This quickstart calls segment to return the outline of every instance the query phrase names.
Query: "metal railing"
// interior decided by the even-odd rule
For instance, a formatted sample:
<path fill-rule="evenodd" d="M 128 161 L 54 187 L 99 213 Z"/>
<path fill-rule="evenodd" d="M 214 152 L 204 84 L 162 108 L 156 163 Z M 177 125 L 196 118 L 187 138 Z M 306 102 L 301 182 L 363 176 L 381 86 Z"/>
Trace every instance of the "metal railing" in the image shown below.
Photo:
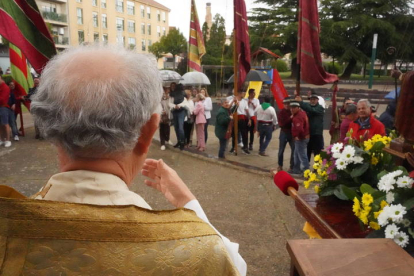
<path fill-rule="evenodd" d="M 69 39 L 68 37 L 54 36 L 53 39 L 55 43 L 55 44 L 64 45 L 69 45 Z"/>
<path fill-rule="evenodd" d="M 67 15 L 65 14 L 61 14 L 53 12 L 42 11 L 42 15 L 44 19 L 56 21 L 67 23 Z"/>

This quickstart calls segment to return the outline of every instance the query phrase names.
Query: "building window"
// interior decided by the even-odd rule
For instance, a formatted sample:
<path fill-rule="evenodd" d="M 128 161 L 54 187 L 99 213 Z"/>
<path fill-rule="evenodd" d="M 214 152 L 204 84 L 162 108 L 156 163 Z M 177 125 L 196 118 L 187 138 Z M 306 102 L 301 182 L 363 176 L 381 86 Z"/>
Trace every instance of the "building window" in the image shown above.
<path fill-rule="evenodd" d="M 78 30 L 78 40 L 79 44 L 82 44 L 84 41 L 84 31 L 82 30 Z"/>
<path fill-rule="evenodd" d="M 141 23 L 141 34 L 143 34 L 144 36 L 145 32 L 145 23 Z"/>
<path fill-rule="evenodd" d="M 97 0 L 92 0 L 92 6 L 97 6 Z"/>
<path fill-rule="evenodd" d="M 151 25 L 149 24 L 147 25 L 148 35 L 151 35 Z"/>
<path fill-rule="evenodd" d="M 42 6 L 43 10 L 43 11 L 48 12 L 50 12 L 57 13 L 57 9 L 55 4 L 49 4 L 49 6 Z"/>
<path fill-rule="evenodd" d="M 142 51 L 146 51 L 146 46 L 145 41 L 146 40 L 142 39 Z"/>
<path fill-rule="evenodd" d="M 82 3 L 82 0 L 76 0 L 76 2 L 81 3 Z"/>
<path fill-rule="evenodd" d="M 106 8 L 107 6 L 107 1 L 105 0 L 101 0 L 101 8 Z"/>
<path fill-rule="evenodd" d="M 99 42 L 99 33 L 94 33 L 94 42 Z"/>
<path fill-rule="evenodd" d="M 165 24 L 166 20 L 166 13 L 164 12 L 162 12 L 162 20 Z"/>
<path fill-rule="evenodd" d="M 93 19 L 93 27 L 98 27 L 98 14 L 95 12 L 92 13 Z"/>
<path fill-rule="evenodd" d="M 160 26 L 157 26 L 157 33 L 158 37 L 162 37 L 161 36 Z"/>
<path fill-rule="evenodd" d="M 135 49 L 136 47 L 136 39 L 134 38 L 130 38 L 132 37 L 128 38 L 128 42 L 130 50 L 131 49 Z"/>
<path fill-rule="evenodd" d="M 124 19 L 122 18 L 116 18 L 116 22 L 117 30 L 120 31 L 124 31 Z"/>
<path fill-rule="evenodd" d="M 148 46 L 149 48 L 152 44 L 152 41 L 150 40 L 148 40 Z"/>
<path fill-rule="evenodd" d="M 83 12 L 81 8 L 77 8 L 77 23 L 81 25 L 82 23 L 83 25 Z"/>
<path fill-rule="evenodd" d="M 128 24 L 128 32 L 133 33 L 135 33 L 135 21 L 130 21 L 129 19 Z"/>
<path fill-rule="evenodd" d="M 144 18 L 145 16 L 145 7 L 142 5 L 140 6 L 141 10 L 141 17 Z"/>
<path fill-rule="evenodd" d="M 102 14 L 102 27 L 106 29 L 107 29 L 107 15 L 106 14 Z"/>
<path fill-rule="evenodd" d="M 125 45 L 125 37 L 123 36 L 118 36 L 117 39 L 117 43 L 122 44 L 124 47 Z"/>
<path fill-rule="evenodd" d="M 157 10 L 157 21 L 160 22 L 161 20 L 161 15 L 159 10 Z"/>
<path fill-rule="evenodd" d="M 127 1 L 127 13 L 130 15 L 135 15 L 135 3 L 130 1 Z"/>
<path fill-rule="evenodd" d="M 123 0 L 116 0 L 116 11 L 123 13 L 124 11 L 124 5 Z"/>
<path fill-rule="evenodd" d="M 161 28 L 163 29 L 163 36 L 167 35 L 166 34 L 166 28 L 165 27 Z"/>
<path fill-rule="evenodd" d="M 149 7 L 147 7 L 147 16 L 149 20 L 151 17 L 151 8 Z"/>
<path fill-rule="evenodd" d="M 102 39 L 105 45 L 106 44 L 108 43 L 108 34 L 103 34 Z"/>

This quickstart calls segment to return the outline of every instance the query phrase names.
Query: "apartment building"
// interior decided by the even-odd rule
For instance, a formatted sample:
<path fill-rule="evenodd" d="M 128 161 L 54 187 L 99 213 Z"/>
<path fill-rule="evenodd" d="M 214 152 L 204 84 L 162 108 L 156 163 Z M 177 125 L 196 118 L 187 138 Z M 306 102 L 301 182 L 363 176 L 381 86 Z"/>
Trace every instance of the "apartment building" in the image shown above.
<path fill-rule="evenodd" d="M 71 45 L 77 45 L 83 43 L 93 43 L 96 41 L 107 43 L 118 43 L 128 47 L 137 49 L 138 52 L 148 52 L 148 47 L 153 43 L 159 41 L 160 37 L 168 33 L 168 19 L 169 9 L 153 0 L 69 0 L 68 5 L 69 35 Z"/>
<path fill-rule="evenodd" d="M 67 14 L 68 10 L 68 0 L 37 0 L 36 2 L 41 13 L 45 21 L 49 27 L 54 41 L 56 46 L 58 50 L 63 50 L 69 47 L 69 23 Z"/>
<path fill-rule="evenodd" d="M 84 43 L 102 42 L 111 44 L 118 43 L 130 48 L 134 48 L 139 52 L 148 52 L 148 47 L 153 43 L 159 41 L 160 37 L 168 33 L 169 26 L 168 17 L 170 10 L 166 7 L 153 0 L 36 0 L 39 8 L 46 22 L 50 27 L 52 35 L 58 49 L 61 50 L 71 46 L 75 46 Z"/>

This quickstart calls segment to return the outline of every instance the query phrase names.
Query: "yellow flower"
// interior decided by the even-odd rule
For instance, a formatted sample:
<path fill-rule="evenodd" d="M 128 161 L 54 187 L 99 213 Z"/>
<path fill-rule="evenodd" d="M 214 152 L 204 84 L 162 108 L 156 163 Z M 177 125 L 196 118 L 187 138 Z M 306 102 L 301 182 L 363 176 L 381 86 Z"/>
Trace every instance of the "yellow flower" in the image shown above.
<path fill-rule="evenodd" d="M 370 227 L 375 230 L 379 230 L 380 228 L 379 224 L 375 222 L 371 221 L 369 224 Z"/>
<path fill-rule="evenodd" d="M 382 200 L 380 204 L 381 208 L 381 210 L 386 206 L 388 206 L 388 203 L 384 200 Z"/>
<path fill-rule="evenodd" d="M 307 178 L 309 177 L 310 171 L 309 169 L 308 169 L 304 171 L 304 177 Z"/>
<path fill-rule="evenodd" d="M 314 162 L 318 162 L 322 159 L 321 158 L 319 154 L 314 157 Z"/>
<path fill-rule="evenodd" d="M 305 188 L 308 189 L 310 184 L 310 181 L 304 181 L 303 183 Z"/>
<path fill-rule="evenodd" d="M 315 185 L 314 189 L 317 194 L 319 193 L 320 187 L 317 185 Z"/>
<path fill-rule="evenodd" d="M 318 163 L 314 163 L 313 168 L 313 169 L 317 170 L 319 168 L 319 164 Z"/>
<path fill-rule="evenodd" d="M 353 210 L 354 214 L 358 217 L 360 216 L 361 206 L 360 207 L 360 202 L 356 196 L 353 201 L 354 201 Z"/>
<path fill-rule="evenodd" d="M 322 174 L 322 170 L 321 169 L 317 169 L 317 174 L 320 175 Z"/>
<path fill-rule="evenodd" d="M 364 211 L 363 210 L 360 214 L 359 218 L 366 226 L 368 223 L 368 213 Z"/>
<path fill-rule="evenodd" d="M 374 212 L 374 217 L 376 220 L 381 213 L 382 213 L 382 210 L 381 210 L 377 212 Z"/>
<path fill-rule="evenodd" d="M 364 206 L 365 207 L 369 206 L 373 201 L 373 198 L 371 194 L 365 193 L 364 193 L 362 197 L 362 202 Z"/>
<path fill-rule="evenodd" d="M 378 158 L 374 157 L 372 157 L 371 162 L 372 165 L 377 165 L 379 161 Z"/>
<path fill-rule="evenodd" d="M 327 175 L 327 172 L 326 171 L 322 171 L 321 176 L 323 177 Z"/>
<path fill-rule="evenodd" d="M 316 174 L 314 173 L 310 173 L 310 177 L 309 181 L 312 182 L 317 180 Z"/>

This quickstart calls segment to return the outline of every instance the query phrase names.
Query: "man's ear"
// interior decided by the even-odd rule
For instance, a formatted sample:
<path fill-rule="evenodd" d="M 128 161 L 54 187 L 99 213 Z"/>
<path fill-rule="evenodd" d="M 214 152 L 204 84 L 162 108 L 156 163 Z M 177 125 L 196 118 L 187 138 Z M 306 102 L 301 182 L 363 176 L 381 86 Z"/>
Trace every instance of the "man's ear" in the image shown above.
<path fill-rule="evenodd" d="M 141 128 L 140 136 L 136 145 L 134 149 L 134 151 L 140 153 L 140 154 L 147 153 L 152 141 L 152 139 L 155 133 L 158 128 L 160 119 L 160 115 L 153 113 L 149 121 Z"/>

